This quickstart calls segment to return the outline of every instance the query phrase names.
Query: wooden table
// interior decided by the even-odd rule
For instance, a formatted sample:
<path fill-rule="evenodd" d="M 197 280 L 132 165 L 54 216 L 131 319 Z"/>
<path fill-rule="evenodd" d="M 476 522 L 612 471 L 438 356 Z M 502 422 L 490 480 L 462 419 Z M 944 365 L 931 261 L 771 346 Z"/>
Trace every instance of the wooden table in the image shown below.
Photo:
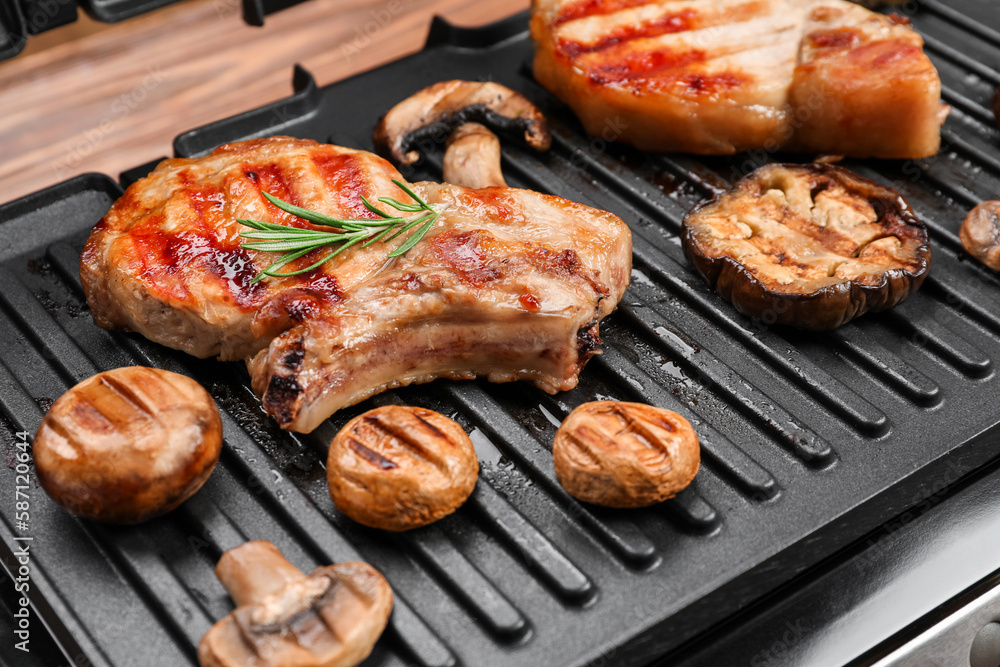
<path fill-rule="evenodd" d="M 321 86 L 396 59 L 422 48 L 432 16 L 438 13 L 457 25 L 482 25 L 527 8 L 530 0 L 375 0 L 311 0 L 267 17 L 263 27 L 251 27 L 243 21 L 240 0 L 187 0 L 117 24 L 100 24 L 81 13 L 77 22 L 29 39 L 24 53 L 0 64 L 0 204 L 84 172 L 99 171 L 116 177 L 121 171 L 171 153 L 172 138 L 186 130 L 290 95 L 292 66 L 301 62 Z"/>

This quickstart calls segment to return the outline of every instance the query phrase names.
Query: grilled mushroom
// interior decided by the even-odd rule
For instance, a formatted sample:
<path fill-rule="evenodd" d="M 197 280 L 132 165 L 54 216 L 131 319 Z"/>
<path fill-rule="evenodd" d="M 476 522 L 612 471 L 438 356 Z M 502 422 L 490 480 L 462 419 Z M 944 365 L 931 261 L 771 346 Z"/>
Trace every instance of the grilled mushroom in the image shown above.
<path fill-rule="evenodd" d="M 583 404 L 572 411 L 558 429 L 553 442 L 553 460 L 558 481 L 571 495 L 583 501 L 613 507 L 626 508 L 647 506 L 674 497 L 694 480 L 700 466 L 700 451 L 698 437 L 690 423 L 678 413 L 644 404 L 614 401 L 596 401 Z"/>
<path fill-rule="evenodd" d="M 457 422 L 437 412 L 419 407 L 388 405 L 370 410 L 350 420 L 331 442 L 327 465 L 330 495 L 339 511 L 364 525 L 391 531 L 402 531 L 430 524 L 456 511 L 468 499 L 475 487 L 480 467 L 472 441 Z"/>
<path fill-rule="evenodd" d="M 125 367 L 97 374 L 73 387 L 55 402 L 42 421 L 34 442 L 34 459 L 39 480 L 46 492 L 58 503 L 77 516 L 99 521 L 123 524 L 138 523 L 170 511 L 194 494 L 209 477 L 220 456 L 222 433 L 220 414 L 212 398 L 196 381 L 175 373 L 146 367 Z"/>
<path fill-rule="evenodd" d="M 502 132 L 523 133 L 525 141 L 536 150 L 545 151 L 551 146 L 551 138 L 544 115 L 523 95 L 497 83 L 454 80 L 435 84 L 421 90 L 395 106 L 381 118 L 374 131 L 374 142 L 378 152 L 400 166 L 414 165 L 421 155 L 415 146 L 427 150 L 435 143 L 451 137 L 445 157 L 445 181 L 473 188 L 505 184 L 500 173 L 500 157 L 498 139 L 482 123 Z"/>
<path fill-rule="evenodd" d="M 489 187 L 505 187 L 506 183 L 502 175 L 500 145 L 499 139 L 486 127 L 478 123 L 469 122 L 459 126 L 448 139 L 443 164 L 443 181 L 475 189 Z"/>
<path fill-rule="evenodd" d="M 918 289 L 929 271 L 931 256 L 927 232 L 900 194 L 834 165 L 773 165 L 760 168 L 730 190 L 693 209 L 685 219 L 681 238 L 687 258 L 713 289 L 740 311 L 768 324 L 783 324 L 811 330 L 831 330 L 863 314 L 890 308 Z"/>
<path fill-rule="evenodd" d="M 1000 270 L 1000 201 L 986 201 L 975 207 L 965 219 L 960 229 L 960 237 L 963 247 L 973 256 L 985 265 L 995 270 Z"/>
<path fill-rule="evenodd" d="M 213 626 L 201 640 L 198 653 L 202 667 L 244 667 L 251 664 L 260 667 L 353 667 L 367 657 L 387 624 L 393 601 L 392 591 L 382 575 L 367 563 L 351 562 L 318 568 L 308 577 L 286 560 L 272 542 L 252 541 L 225 552 L 217 565 L 216 574 L 237 605 L 236 609 Z"/>

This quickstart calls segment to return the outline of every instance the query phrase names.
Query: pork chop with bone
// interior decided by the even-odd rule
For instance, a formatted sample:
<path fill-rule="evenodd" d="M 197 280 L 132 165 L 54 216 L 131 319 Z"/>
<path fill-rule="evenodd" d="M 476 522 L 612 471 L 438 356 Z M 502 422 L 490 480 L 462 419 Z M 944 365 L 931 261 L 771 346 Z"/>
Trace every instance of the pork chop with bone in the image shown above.
<path fill-rule="evenodd" d="M 155 341 L 200 357 L 247 358 L 254 390 L 283 428 L 309 433 L 334 412 L 384 390 L 443 377 L 461 379 L 484 376 L 493 381 L 527 380 L 549 393 L 574 388 L 583 365 L 599 348 L 598 323 L 615 308 L 628 283 L 631 267 L 631 235 L 626 225 L 613 214 L 533 191 L 502 187 L 477 189 L 427 182 L 411 184 L 414 192 L 427 203 L 444 211 L 424 238 L 403 256 L 388 261 L 387 251 L 405 242 L 406 235 L 390 243 L 351 248 L 313 270 L 297 276 L 253 279 L 275 260 L 275 253 L 242 248 L 240 218 L 298 227 L 314 226 L 274 206 L 261 193 L 334 217 L 376 217 L 363 203 L 385 197 L 413 203 L 392 180 L 403 178 L 393 166 L 372 153 L 285 137 L 230 143 L 201 158 L 165 160 L 149 175 L 133 184 L 95 227 L 81 257 L 81 277 L 94 320 L 102 327 L 136 331 Z M 323 249 L 300 258 L 284 270 L 305 267 L 322 257 Z"/>

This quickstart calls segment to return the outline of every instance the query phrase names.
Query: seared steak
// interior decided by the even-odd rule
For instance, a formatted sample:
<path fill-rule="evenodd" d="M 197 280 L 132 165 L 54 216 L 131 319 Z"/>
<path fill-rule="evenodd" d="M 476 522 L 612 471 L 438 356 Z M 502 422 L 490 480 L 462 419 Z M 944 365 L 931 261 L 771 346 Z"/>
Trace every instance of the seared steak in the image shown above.
<path fill-rule="evenodd" d="M 621 140 L 644 150 L 728 154 L 750 149 L 791 150 L 866 157 L 915 158 L 936 154 L 940 145 L 940 129 L 949 108 L 941 104 L 941 84 L 936 70 L 922 50 L 923 40 L 903 18 L 878 14 L 843 0 L 535 0 L 531 28 L 537 46 L 533 72 L 538 80 L 573 108 L 589 134 Z"/>
<path fill-rule="evenodd" d="M 204 158 L 164 160 L 149 176 L 132 185 L 93 231 L 81 258 L 81 276 L 94 319 L 100 326 L 136 331 L 155 341 L 200 357 L 245 358 L 264 406 L 286 428 L 307 433 L 333 412 L 385 389 L 434 379 L 485 376 L 494 381 L 528 380 L 549 393 L 573 388 L 583 365 L 598 350 L 598 322 L 615 308 L 630 278 L 631 236 L 625 224 L 612 214 L 539 193 L 511 188 L 468 189 L 446 184 L 416 183 L 412 189 L 428 203 L 449 206 L 422 241 L 403 256 L 389 261 L 386 253 L 404 241 L 352 248 L 307 274 L 252 282 L 257 274 L 277 258 L 275 253 L 241 248 L 239 217 L 310 228 L 310 224 L 277 208 L 263 197 L 262 190 L 286 201 L 334 217 L 374 217 L 360 197 L 410 200 L 391 180 L 403 178 L 389 163 L 369 153 L 292 138 L 278 137 L 227 144 Z M 323 256 L 321 249 L 282 269 L 305 267 Z"/>

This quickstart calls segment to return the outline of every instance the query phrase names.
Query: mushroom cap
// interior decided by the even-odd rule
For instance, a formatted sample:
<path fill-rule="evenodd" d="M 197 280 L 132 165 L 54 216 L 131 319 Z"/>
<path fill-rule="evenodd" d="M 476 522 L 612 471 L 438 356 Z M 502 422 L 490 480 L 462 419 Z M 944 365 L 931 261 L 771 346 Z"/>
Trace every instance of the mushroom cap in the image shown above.
<path fill-rule="evenodd" d="M 200 642 L 198 654 L 201 667 L 244 667 L 251 664 L 260 667 L 353 667 L 367 657 L 387 625 L 393 602 L 392 590 L 382 575 L 369 564 L 361 562 L 347 562 L 318 568 L 308 578 L 301 573 L 278 590 L 254 602 L 240 606 L 213 626 Z M 242 575 L 250 579 L 261 572 L 250 572 Z M 254 545 L 271 543 L 252 542 L 237 548 Z M 279 559 L 292 568 L 275 548 Z"/>
<path fill-rule="evenodd" d="M 381 118 L 374 131 L 374 142 L 377 151 L 398 165 L 412 165 L 420 159 L 420 153 L 411 147 L 420 142 L 444 142 L 455 128 L 469 121 L 480 122 L 498 131 L 522 132 L 526 142 L 536 150 L 545 151 L 551 146 L 551 140 L 546 119 L 539 109 L 523 95 L 498 83 L 451 80 L 434 84 L 419 91 L 396 105 Z"/>
<path fill-rule="evenodd" d="M 579 500 L 611 507 L 626 508 L 647 506 L 673 497 L 692 482 L 700 467 L 699 440 L 691 424 L 678 413 L 644 404 L 614 401 L 596 401 L 583 404 L 572 411 L 559 428 L 553 441 L 553 457 L 557 478 L 566 491 Z"/>
<path fill-rule="evenodd" d="M 927 230 L 899 193 L 835 165 L 770 164 L 755 171 L 727 191 L 698 206 L 685 217 L 681 238 L 686 257 L 711 287 L 738 310 L 763 322 L 820 331 L 833 329 L 869 311 L 877 312 L 894 306 L 919 288 L 930 269 L 931 255 Z"/>
<path fill-rule="evenodd" d="M 471 440 L 459 424 L 440 413 L 422 408 L 392 405 L 372 409 L 349 421 L 333 440 L 330 447 L 327 468 L 331 498 L 339 510 L 359 523 L 384 530 L 400 531 L 426 525 L 456 511 L 474 490 L 479 470 L 478 460 Z"/>
<path fill-rule="evenodd" d="M 104 522 L 124 524 L 138 523 L 170 511 L 196 492 L 210 475 L 220 456 L 222 436 L 221 418 L 213 400 L 196 381 L 175 373 L 147 367 L 126 367 L 100 373 L 74 386 L 56 401 L 41 422 L 32 448 L 40 485 L 58 503 L 77 516 Z"/>

